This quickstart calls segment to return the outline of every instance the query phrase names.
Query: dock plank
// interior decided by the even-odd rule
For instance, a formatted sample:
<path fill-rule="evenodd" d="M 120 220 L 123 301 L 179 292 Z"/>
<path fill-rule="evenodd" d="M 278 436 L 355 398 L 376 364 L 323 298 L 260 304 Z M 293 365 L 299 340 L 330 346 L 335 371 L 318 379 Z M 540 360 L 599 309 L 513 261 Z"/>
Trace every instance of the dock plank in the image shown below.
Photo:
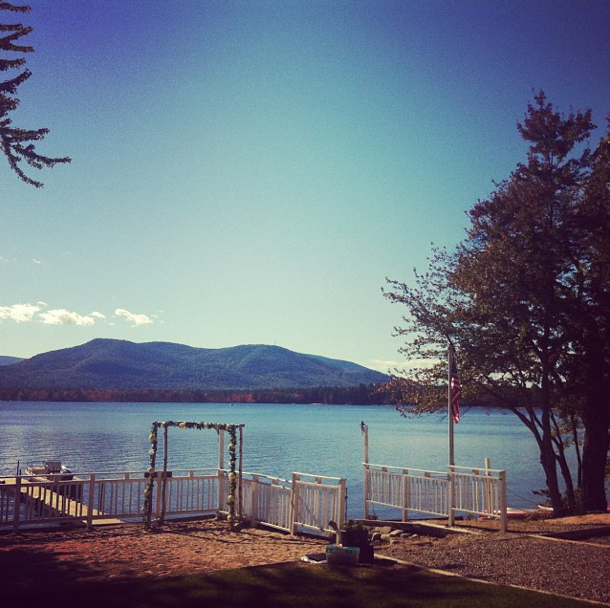
<path fill-rule="evenodd" d="M 67 517 L 81 520 L 87 522 L 91 516 L 92 524 L 122 523 L 118 518 L 104 517 L 105 513 L 97 509 L 91 509 L 79 500 L 67 495 L 71 488 L 79 487 L 69 482 L 52 481 L 42 478 L 34 478 L 26 479 L 22 478 L 19 490 L 22 502 L 30 501 L 38 506 L 42 505 L 49 517 Z M 16 492 L 17 478 L 9 478 L 4 480 L 3 489 Z"/>

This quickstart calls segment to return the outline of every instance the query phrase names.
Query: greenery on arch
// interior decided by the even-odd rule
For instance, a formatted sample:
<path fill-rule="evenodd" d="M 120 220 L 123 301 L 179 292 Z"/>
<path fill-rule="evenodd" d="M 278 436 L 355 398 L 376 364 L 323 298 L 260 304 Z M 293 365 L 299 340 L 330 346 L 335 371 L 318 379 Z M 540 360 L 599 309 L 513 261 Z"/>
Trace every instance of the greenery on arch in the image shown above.
<path fill-rule="evenodd" d="M 158 432 L 160 428 L 167 429 L 173 427 L 184 429 L 194 429 L 198 430 L 211 429 L 228 432 L 229 436 L 229 494 L 227 498 L 228 513 L 227 520 L 232 528 L 237 524 L 235 505 L 237 494 L 237 471 L 236 473 L 238 431 L 244 425 L 197 422 L 154 421 L 152 425 L 149 436 L 151 447 L 149 451 L 150 463 L 148 470 L 148 477 L 144 493 L 144 523 L 146 528 L 150 528 L 152 521 L 152 500 L 156 469 L 156 461 L 158 445 Z"/>

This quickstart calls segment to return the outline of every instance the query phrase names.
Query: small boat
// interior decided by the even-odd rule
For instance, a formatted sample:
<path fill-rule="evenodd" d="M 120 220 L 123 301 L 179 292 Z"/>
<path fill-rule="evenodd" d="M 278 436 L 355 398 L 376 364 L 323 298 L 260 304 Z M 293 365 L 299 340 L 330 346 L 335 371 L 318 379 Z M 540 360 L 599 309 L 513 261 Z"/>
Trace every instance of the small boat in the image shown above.
<path fill-rule="evenodd" d="M 53 481 L 71 481 L 74 477 L 71 470 L 65 466 L 61 464 L 61 461 L 51 460 L 43 461 L 42 465 L 29 465 L 25 470 L 25 475 L 42 478 Z"/>
<path fill-rule="evenodd" d="M 537 508 L 540 512 L 545 513 L 552 515 L 554 511 L 552 507 L 545 505 L 537 505 Z M 610 505 L 608 505 L 606 510 L 609 514 L 610 512 Z"/>
<path fill-rule="evenodd" d="M 60 496 L 73 500 L 81 501 L 83 494 L 83 482 L 81 478 L 76 477 L 70 469 L 57 460 L 48 460 L 39 465 L 30 464 L 25 469 L 22 484 L 38 486 L 45 488 L 43 496 L 51 500 L 49 497 Z"/>
<path fill-rule="evenodd" d="M 522 509 L 507 507 L 507 517 L 510 519 L 525 519 L 529 517 L 540 517 L 542 514 L 534 509 Z"/>
<path fill-rule="evenodd" d="M 507 519 L 521 520 L 528 518 L 535 518 L 537 519 L 550 516 L 547 512 L 535 509 L 524 509 L 509 507 L 507 507 Z M 490 519 L 490 517 L 486 515 L 483 515 L 479 518 L 485 520 Z M 500 512 L 496 512 L 496 517 L 493 518 L 500 517 Z"/>

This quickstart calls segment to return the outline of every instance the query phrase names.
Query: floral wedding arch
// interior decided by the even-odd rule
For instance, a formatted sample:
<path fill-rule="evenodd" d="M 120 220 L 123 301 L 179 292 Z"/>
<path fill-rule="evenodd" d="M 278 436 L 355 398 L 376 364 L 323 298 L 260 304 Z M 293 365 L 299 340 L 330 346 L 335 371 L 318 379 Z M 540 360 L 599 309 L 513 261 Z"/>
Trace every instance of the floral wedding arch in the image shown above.
<path fill-rule="evenodd" d="M 165 512 L 165 486 L 167 478 L 168 438 L 168 429 L 173 426 L 181 429 L 194 429 L 198 430 L 213 429 L 219 433 L 225 430 L 229 435 L 229 493 L 227 499 L 228 512 L 227 520 L 231 528 L 237 526 L 242 517 L 241 504 L 236 514 L 236 497 L 241 495 L 241 483 L 242 459 L 243 424 L 226 424 L 195 422 L 154 421 L 152 425 L 149 436 L 151 447 L 149 451 L 150 465 L 147 472 L 148 476 L 144 492 L 144 526 L 149 529 L 152 523 L 153 493 L 155 480 L 158 476 L 162 481 L 162 500 L 161 517 L 158 523 L 163 524 Z M 159 476 L 156 466 L 158 443 L 158 432 L 161 427 L 164 432 L 164 454 L 163 467 Z"/>

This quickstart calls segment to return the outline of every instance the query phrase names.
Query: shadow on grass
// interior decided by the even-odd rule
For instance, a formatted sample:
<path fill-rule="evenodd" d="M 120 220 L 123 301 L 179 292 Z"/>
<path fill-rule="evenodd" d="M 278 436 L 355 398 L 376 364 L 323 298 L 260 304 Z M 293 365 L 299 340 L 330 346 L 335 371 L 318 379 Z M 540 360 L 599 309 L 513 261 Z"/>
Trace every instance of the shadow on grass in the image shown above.
<path fill-rule="evenodd" d="M 332 568 L 325 564 L 294 563 L 223 571 L 206 574 L 166 578 L 129 578 L 104 582 L 89 580 L 96 571 L 69 557 L 32 549 L 19 549 L 0 554 L 0 598 L 2 605 L 60 605 L 64 608 L 96 608 L 100 607 L 161 608 L 249 608 L 253 606 L 303 608 L 323 607 L 350 608 L 455 608 L 532 608 L 577 608 L 591 604 L 505 587 L 472 582 L 456 577 L 448 577 L 407 566 L 391 565 L 364 566 L 356 568 Z"/>

